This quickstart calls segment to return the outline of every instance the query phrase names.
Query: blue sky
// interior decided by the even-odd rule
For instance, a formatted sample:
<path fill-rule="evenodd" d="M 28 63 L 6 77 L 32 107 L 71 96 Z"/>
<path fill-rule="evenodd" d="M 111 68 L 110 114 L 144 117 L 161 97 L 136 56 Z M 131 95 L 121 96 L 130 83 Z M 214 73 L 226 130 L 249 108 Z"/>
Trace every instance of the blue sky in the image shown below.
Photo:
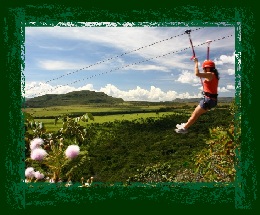
<path fill-rule="evenodd" d="M 108 95 L 121 98 L 127 101 L 171 101 L 177 98 L 196 98 L 201 97 L 202 86 L 199 78 L 194 75 L 194 63 L 191 59 L 192 53 L 188 35 L 183 32 L 188 29 L 192 30 L 190 35 L 193 43 L 196 55 L 201 65 L 207 56 L 207 40 L 213 40 L 210 44 L 210 59 L 214 61 L 220 74 L 219 91 L 219 97 L 235 96 L 235 28 L 231 26 L 227 27 L 153 27 L 149 26 L 134 27 L 129 24 L 124 27 L 117 27 L 111 23 L 104 27 L 99 27 L 87 22 L 85 27 L 25 27 L 25 68 L 23 72 L 25 76 L 25 92 L 24 96 L 29 98 L 49 94 L 58 94 L 81 90 L 89 90 L 106 93 Z"/>

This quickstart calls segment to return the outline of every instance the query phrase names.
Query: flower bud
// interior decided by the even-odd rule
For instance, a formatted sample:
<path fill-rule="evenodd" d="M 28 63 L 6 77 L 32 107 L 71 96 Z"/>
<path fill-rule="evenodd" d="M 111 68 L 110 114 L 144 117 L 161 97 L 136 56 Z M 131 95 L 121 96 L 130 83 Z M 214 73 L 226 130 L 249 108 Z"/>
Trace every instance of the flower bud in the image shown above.
<path fill-rule="evenodd" d="M 44 159 L 47 154 L 47 153 L 44 149 L 38 148 L 34 149 L 31 153 L 31 159 L 34 160 L 40 161 Z"/>
<path fill-rule="evenodd" d="M 35 173 L 34 168 L 32 167 L 28 167 L 25 171 L 25 176 L 28 178 L 33 178 Z"/>
<path fill-rule="evenodd" d="M 40 148 L 43 143 L 44 143 L 43 139 L 39 138 L 34 138 L 34 139 L 30 141 L 30 149 L 33 150 L 37 148 Z"/>
<path fill-rule="evenodd" d="M 65 152 L 66 157 L 72 159 L 78 156 L 78 155 L 80 151 L 80 150 L 79 146 L 75 145 L 72 145 L 68 146 L 68 147 Z"/>

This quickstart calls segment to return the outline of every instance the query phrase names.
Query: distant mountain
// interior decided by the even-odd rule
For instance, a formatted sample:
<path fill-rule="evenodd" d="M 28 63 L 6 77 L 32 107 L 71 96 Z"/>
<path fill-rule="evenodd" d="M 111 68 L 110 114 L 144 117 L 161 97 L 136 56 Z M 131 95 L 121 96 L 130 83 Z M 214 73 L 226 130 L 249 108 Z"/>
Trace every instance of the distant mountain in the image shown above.
<path fill-rule="evenodd" d="M 115 98 L 111 96 L 109 96 L 102 92 L 98 92 L 86 90 L 82 90 L 84 91 L 74 91 L 69 93 L 63 94 L 48 94 L 41 96 L 33 98 L 25 98 L 25 102 L 23 106 L 24 107 L 30 107 L 34 108 L 43 107 L 62 106 L 77 105 L 99 104 L 116 104 L 124 102 L 124 100 L 120 98 Z M 165 103 L 163 104 L 170 103 L 181 103 L 200 102 L 198 101 L 202 98 L 192 98 L 188 99 L 176 99 L 172 101 L 166 102 L 158 102 L 136 101 L 132 101 L 128 103 L 137 104 L 158 104 Z M 226 102 L 228 103 L 233 101 L 235 97 L 219 97 L 218 100 L 220 102 Z"/>
<path fill-rule="evenodd" d="M 34 107 L 32 108 L 41 107 L 61 106 L 74 105 L 84 105 L 96 103 L 104 103 L 111 104 L 120 103 L 124 102 L 124 100 L 120 98 L 115 98 L 111 96 L 109 96 L 102 92 L 98 92 L 86 90 L 82 90 L 84 91 L 75 91 L 64 94 L 48 94 L 41 96 L 36 97 L 34 98 L 26 99 L 25 102 L 24 107 Z"/>

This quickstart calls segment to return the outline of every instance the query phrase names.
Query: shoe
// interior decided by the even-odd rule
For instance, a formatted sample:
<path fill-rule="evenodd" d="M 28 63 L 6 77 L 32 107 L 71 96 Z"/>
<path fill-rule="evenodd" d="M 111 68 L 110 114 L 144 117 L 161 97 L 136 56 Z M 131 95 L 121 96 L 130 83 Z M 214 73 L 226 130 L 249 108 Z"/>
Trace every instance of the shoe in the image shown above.
<path fill-rule="evenodd" d="M 182 128 L 178 129 L 175 129 L 176 133 L 182 133 L 183 134 L 188 133 L 188 129 Z"/>
<path fill-rule="evenodd" d="M 180 123 L 182 124 L 177 124 L 176 127 L 177 129 L 181 129 L 184 128 L 184 127 L 186 123 Z"/>

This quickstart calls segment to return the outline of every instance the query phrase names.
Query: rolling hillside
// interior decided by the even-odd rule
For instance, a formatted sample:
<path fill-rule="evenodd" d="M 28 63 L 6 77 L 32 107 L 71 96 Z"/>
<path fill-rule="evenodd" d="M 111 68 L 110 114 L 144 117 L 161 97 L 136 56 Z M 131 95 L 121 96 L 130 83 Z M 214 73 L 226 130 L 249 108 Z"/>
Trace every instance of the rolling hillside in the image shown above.
<path fill-rule="evenodd" d="M 105 94 L 106 93 L 86 90 L 82 90 L 84 91 L 78 91 L 70 92 L 66 94 L 49 94 L 29 99 L 26 99 L 24 106 L 25 107 L 29 107 L 33 108 L 42 107 L 60 106 L 77 105 L 84 105 L 96 103 L 107 103 L 112 104 L 124 102 L 124 100 L 120 98 L 114 98 Z"/>
<path fill-rule="evenodd" d="M 98 92 L 86 90 L 82 91 L 76 91 L 65 94 L 49 94 L 29 99 L 25 97 L 25 102 L 23 107 L 38 108 L 57 106 L 83 105 L 100 104 L 117 104 L 125 102 L 122 98 L 116 98 L 109 96 L 102 92 Z M 155 102 L 139 101 L 135 101 L 127 102 L 134 105 L 138 104 L 139 105 L 154 105 L 169 104 L 173 102 L 182 103 L 199 102 L 200 98 L 193 98 L 189 99 L 176 99 L 171 102 Z M 228 103 L 233 101 L 234 97 L 219 97 L 218 102 Z"/>

